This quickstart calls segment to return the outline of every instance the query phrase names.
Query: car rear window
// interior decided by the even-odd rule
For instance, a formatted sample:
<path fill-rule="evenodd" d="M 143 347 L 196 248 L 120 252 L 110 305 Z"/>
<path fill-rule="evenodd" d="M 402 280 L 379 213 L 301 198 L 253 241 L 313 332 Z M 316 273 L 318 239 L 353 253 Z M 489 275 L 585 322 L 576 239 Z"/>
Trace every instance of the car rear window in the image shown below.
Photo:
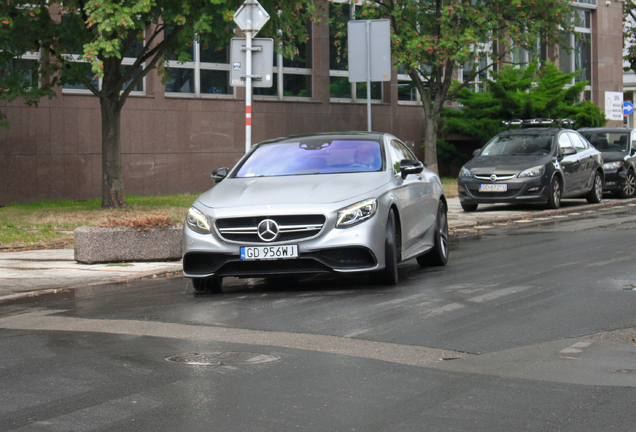
<path fill-rule="evenodd" d="M 629 139 L 630 135 L 629 133 L 613 132 L 602 131 L 596 132 L 590 132 L 582 131 L 581 133 L 594 147 L 600 151 L 613 152 L 625 152 L 629 150 Z"/>
<path fill-rule="evenodd" d="M 322 174 L 381 171 L 383 164 L 383 156 L 379 142 L 364 140 L 328 140 L 318 141 L 314 140 L 306 142 L 290 142 L 265 144 L 257 147 L 236 173 L 235 178 Z"/>
<path fill-rule="evenodd" d="M 553 136 L 545 134 L 515 134 L 513 135 L 505 135 L 497 136 L 488 143 L 481 152 L 480 156 L 518 155 L 549 155 L 552 149 Z"/>

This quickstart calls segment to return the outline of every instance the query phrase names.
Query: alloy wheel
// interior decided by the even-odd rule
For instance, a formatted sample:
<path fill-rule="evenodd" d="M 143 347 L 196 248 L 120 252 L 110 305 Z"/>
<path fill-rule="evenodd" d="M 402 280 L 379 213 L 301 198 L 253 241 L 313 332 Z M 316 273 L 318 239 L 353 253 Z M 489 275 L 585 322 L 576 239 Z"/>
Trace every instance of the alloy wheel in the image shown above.
<path fill-rule="evenodd" d="M 632 171 L 628 171 L 623 188 L 623 196 L 628 197 L 629 197 L 633 196 L 636 191 L 636 177 Z"/>

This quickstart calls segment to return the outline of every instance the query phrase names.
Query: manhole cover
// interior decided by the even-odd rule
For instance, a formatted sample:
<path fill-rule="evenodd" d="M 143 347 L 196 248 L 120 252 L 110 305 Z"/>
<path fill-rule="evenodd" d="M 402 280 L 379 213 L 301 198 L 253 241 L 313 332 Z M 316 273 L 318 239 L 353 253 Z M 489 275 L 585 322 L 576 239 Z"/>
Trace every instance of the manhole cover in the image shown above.
<path fill-rule="evenodd" d="M 164 357 L 165 361 L 190 365 L 213 366 L 249 365 L 274 362 L 280 360 L 279 356 L 268 354 L 244 352 L 210 352 L 208 353 L 187 353 L 179 355 Z"/>

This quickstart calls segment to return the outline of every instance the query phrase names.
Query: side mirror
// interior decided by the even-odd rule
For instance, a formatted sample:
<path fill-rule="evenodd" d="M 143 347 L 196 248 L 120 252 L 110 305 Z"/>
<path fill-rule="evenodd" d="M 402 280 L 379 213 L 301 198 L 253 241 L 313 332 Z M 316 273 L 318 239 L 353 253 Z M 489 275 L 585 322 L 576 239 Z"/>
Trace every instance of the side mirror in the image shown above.
<path fill-rule="evenodd" d="M 212 172 L 211 177 L 215 182 L 216 183 L 222 182 L 221 181 L 225 178 L 226 178 L 229 172 L 229 168 L 225 167 L 224 167 L 216 169 Z"/>
<path fill-rule="evenodd" d="M 633 156 L 636 154 L 636 146 L 634 146 L 631 148 L 630 155 Z"/>
<path fill-rule="evenodd" d="M 402 159 L 399 164 L 401 176 L 404 180 L 409 174 L 417 174 L 422 172 L 424 168 L 423 164 L 419 160 Z"/>
<path fill-rule="evenodd" d="M 577 153 L 577 151 L 572 147 L 566 147 L 561 149 L 562 150 L 562 154 L 563 156 L 567 156 L 572 155 Z"/>
<path fill-rule="evenodd" d="M 480 148 L 473 151 L 473 156 L 475 157 L 480 155 L 482 149 Z"/>

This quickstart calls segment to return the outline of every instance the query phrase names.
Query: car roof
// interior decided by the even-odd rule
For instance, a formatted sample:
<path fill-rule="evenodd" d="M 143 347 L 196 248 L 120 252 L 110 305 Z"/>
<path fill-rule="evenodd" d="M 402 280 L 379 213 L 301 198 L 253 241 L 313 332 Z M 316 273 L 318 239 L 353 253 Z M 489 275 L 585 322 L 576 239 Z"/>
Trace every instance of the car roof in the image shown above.
<path fill-rule="evenodd" d="M 634 128 L 622 127 L 595 127 L 593 128 L 583 128 L 579 129 L 579 132 L 585 131 L 586 132 L 629 132 L 633 130 L 634 130 Z"/>
<path fill-rule="evenodd" d="M 380 142 L 384 136 L 389 134 L 378 132 L 347 131 L 341 132 L 332 132 L 294 135 L 267 140 L 259 143 L 256 145 L 264 145 L 269 144 L 291 142 L 321 140 L 321 139 L 338 140 L 342 140 L 361 139 Z"/>

